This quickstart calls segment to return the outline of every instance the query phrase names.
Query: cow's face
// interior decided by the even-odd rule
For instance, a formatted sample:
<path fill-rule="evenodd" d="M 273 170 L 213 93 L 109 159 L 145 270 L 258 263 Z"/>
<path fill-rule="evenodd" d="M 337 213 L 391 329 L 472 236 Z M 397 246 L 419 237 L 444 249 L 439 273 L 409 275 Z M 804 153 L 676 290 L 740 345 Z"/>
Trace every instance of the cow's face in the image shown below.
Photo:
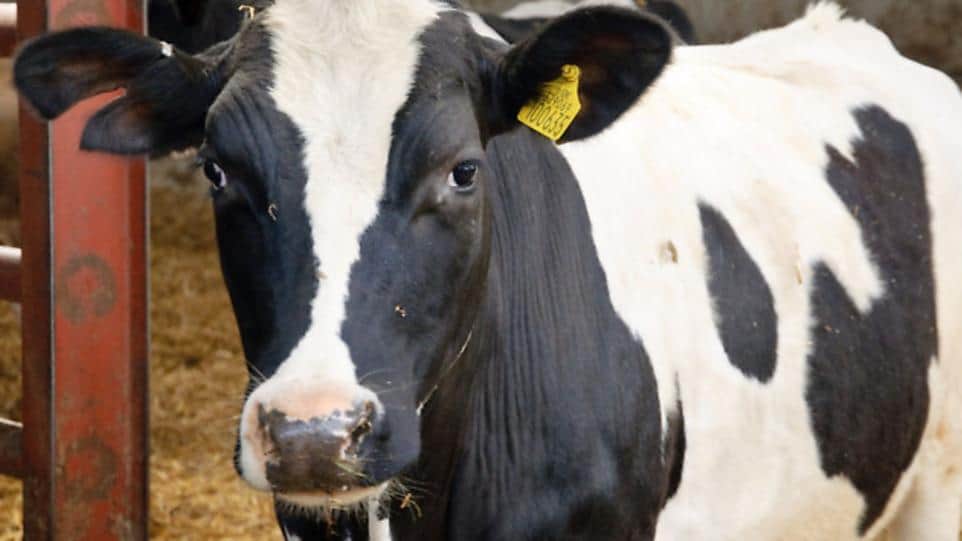
<path fill-rule="evenodd" d="M 249 483 L 304 507 L 347 506 L 375 497 L 420 455 L 420 411 L 440 376 L 470 340 L 485 287 L 493 167 L 485 153 L 486 142 L 506 130 L 520 129 L 514 120 L 521 106 L 539 95 L 542 84 L 558 77 L 566 63 L 582 67 L 582 111 L 565 134 L 568 141 L 598 133 L 633 103 L 666 63 L 671 38 L 659 22 L 617 9 L 597 9 L 566 15 L 514 50 L 477 36 L 462 13 L 429 0 L 280 0 L 247 25 L 235 39 L 196 56 L 184 55 L 146 38 L 99 28 L 52 35 L 25 46 L 15 74 L 18 86 L 44 116 L 54 117 L 79 98 L 113 86 L 125 86 L 128 93 L 92 118 L 82 140 L 85 147 L 122 153 L 161 152 L 196 144 L 212 189 L 222 264 L 251 371 L 251 384 L 239 425 L 238 470 Z"/>

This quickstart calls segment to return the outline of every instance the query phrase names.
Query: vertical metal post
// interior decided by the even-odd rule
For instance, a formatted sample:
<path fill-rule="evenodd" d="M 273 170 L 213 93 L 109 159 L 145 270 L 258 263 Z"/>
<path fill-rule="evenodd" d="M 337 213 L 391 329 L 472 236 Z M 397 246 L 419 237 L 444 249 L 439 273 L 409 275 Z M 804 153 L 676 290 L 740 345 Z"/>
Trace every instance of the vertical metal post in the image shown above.
<path fill-rule="evenodd" d="M 24 533 L 27 540 L 139 540 L 147 538 L 147 373 L 147 215 L 144 161 L 78 151 L 78 141 L 86 119 L 111 97 L 95 97 L 80 104 L 56 121 L 45 125 L 21 110 L 21 210 L 23 234 L 23 415 Z M 18 39 L 25 39 L 45 31 L 90 24 L 119 26 L 144 31 L 143 0 L 21 0 L 18 12 Z"/>

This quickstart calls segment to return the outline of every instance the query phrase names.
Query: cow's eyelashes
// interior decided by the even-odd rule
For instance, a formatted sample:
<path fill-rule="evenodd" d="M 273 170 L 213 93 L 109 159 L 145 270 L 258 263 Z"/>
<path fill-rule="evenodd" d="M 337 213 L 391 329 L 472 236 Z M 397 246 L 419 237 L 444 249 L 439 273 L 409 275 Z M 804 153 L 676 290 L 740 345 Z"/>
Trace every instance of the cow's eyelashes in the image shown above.
<path fill-rule="evenodd" d="M 209 159 L 205 159 L 202 166 L 205 175 L 211 183 L 214 189 L 219 190 L 225 188 L 227 184 L 227 176 L 223 169 L 214 161 Z"/>
<path fill-rule="evenodd" d="M 447 185 L 458 191 L 465 192 L 471 191 L 475 186 L 477 180 L 479 169 L 479 163 L 474 160 L 469 160 L 458 163 L 449 174 L 447 180 Z"/>

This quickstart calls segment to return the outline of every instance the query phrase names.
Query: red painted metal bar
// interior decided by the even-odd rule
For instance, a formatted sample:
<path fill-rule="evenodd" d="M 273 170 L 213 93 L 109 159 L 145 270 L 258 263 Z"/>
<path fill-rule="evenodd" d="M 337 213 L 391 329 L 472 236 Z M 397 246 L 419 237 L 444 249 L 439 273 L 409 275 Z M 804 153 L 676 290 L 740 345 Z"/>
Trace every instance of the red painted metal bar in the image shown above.
<path fill-rule="evenodd" d="M 83 102 L 54 123 L 40 124 L 28 112 L 21 110 L 21 209 L 23 236 L 23 414 L 24 534 L 26 540 L 138 540 L 147 539 L 147 295 L 146 194 L 144 161 L 78 151 L 79 137 L 87 118 L 112 98 L 104 95 Z M 18 38 L 23 39 L 46 31 L 93 23 L 144 30 L 143 0 L 21 0 L 18 16 Z"/>
<path fill-rule="evenodd" d="M 11 55 L 16 45 L 16 4 L 8 4 L 0 3 L 0 57 L 6 57 Z"/>
<path fill-rule="evenodd" d="M 20 477 L 22 470 L 21 452 L 22 440 L 22 426 L 17 423 L 0 418 L 0 475 L 4 475 L 16 477 Z"/>
<path fill-rule="evenodd" d="M 21 259 L 21 250 L 16 248 L 0 246 L 0 299 L 19 302 L 21 295 L 20 265 Z"/>

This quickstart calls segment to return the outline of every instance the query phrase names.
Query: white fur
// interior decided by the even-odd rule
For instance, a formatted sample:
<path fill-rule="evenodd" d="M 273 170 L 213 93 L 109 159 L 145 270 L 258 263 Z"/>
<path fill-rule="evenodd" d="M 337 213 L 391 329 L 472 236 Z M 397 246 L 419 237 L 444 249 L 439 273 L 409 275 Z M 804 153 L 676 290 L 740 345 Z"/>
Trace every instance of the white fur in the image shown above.
<path fill-rule="evenodd" d="M 304 160 L 308 176 L 305 207 L 311 222 L 312 238 L 321 273 L 319 289 L 311 304 L 311 323 L 309 329 L 275 374 L 253 392 L 245 404 L 241 424 L 241 461 L 244 478 L 256 488 L 269 489 L 263 473 L 263 457 L 254 451 L 245 436 L 255 425 L 256 403 L 277 401 L 291 384 L 354 387 L 362 394 L 348 349 L 340 336 L 351 265 L 358 259 L 360 236 L 373 220 L 384 188 L 393 118 L 408 97 L 420 51 L 419 33 L 436 18 L 441 7 L 430 0 L 280 0 L 265 12 L 265 23 L 270 32 L 276 64 L 271 94 L 279 109 L 297 125 L 306 140 Z"/>
<path fill-rule="evenodd" d="M 955 158 L 961 153 L 962 99 L 947 78 L 900 57 L 883 34 L 862 23 L 841 20 L 838 6 L 822 3 L 797 23 L 726 46 L 679 48 L 667 72 L 624 118 L 595 138 L 561 147 L 579 178 L 592 222 L 593 233 L 617 311 L 644 344 L 653 361 L 665 415 L 673 408 L 676 376 L 685 413 L 687 444 L 682 485 L 659 517 L 658 540 L 713 539 L 854 540 L 865 502 L 846 479 L 824 477 L 804 395 L 809 348 L 811 265 L 822 260 L 830 266 L 860 310 L 866 311 L 885 291 L 855 222 L 824 178 L 827 143 L 850 157 L 852 140 L 860 135 L 850 111 L 865 103 L 878 103 L 911 126 L 924 153 L 932 209 L 942 359 L 930 371 L 932 406 L 923 448 L 892 496 L 887 511 L 865 538 L 880 534 L 906 500 L 908 518 L 898 517 L 898 526 L 920 539 L 944 539 L 957 512 L 935 522 L 926 516 L 962 505 L 959 470 L 962 466 L 962 410 L 960 404 L 962 357 L 962 255 L 962 167 Z M 706 257 L 696 203 L 702 201 L 722 211 L 771 287 L 778 319 L 777 368 L 772 380 L 764 385 L 745 377 L 726 357 L 717 332 L 706 282 Z M 662 256 L 669 241 L 677 250 L 677 261 Z M 948 501 L 934 509 L 926 504 L 935 501 Z"/>
<path fill-rule="evenodd" d="M 378 519 L 378 509 L 381 504 L 378 500 L 374 500 L 369 503 L 368 510 L 369 537 L 371 541 L 391 541 L 392 538 L 389 518 Z"/>

